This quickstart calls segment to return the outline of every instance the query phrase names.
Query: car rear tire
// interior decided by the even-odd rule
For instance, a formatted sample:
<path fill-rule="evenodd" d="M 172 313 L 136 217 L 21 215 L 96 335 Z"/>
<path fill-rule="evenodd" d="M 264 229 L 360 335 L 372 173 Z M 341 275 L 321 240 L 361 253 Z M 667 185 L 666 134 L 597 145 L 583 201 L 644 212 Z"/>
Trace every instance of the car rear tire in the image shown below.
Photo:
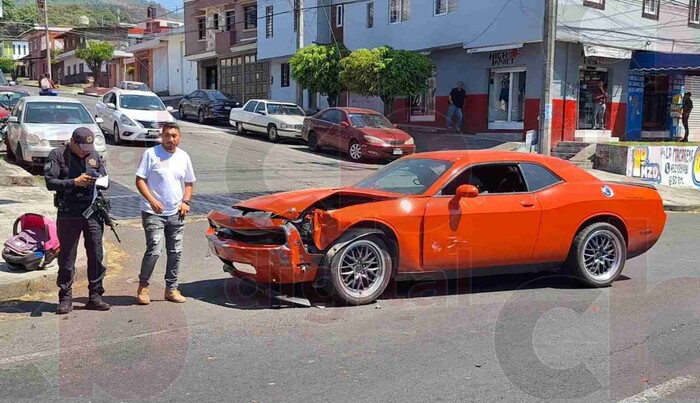
<path fill-rule="evenodd" d="M 357 305 L 369 304 L 379 298 L 387 287 L 391 279 L 392 269 L 392 260 L 385 242 L 379 237 L 372 235 L 353 240 L 347 244 L 333 256 L 328 269 L 330 280 L 326 282 L 327 290 L 334 298 L 344 304 Z"/>
<path fill-rule="evenodd" d="M 115 123 L 112 133 L 113 140 L 115 145 L 117 145 L 121 144 L 120 131 L 117 123 Z"/>
<path fill-rule="evenodd" d="M 239 135 L 244 135 L 246 134 L 246 130 L 243 128 L 243 124 L 241 122 L 237 122 L 236 125 L 236 130 Z"/>
<path fill-rule="evenodd" d="M 606 287 L 611 285 L 620 275 L 624 267 L 627 257 L 627 245 L 624 237 L 618 228 L 606 222 L 599 222 L 588 225 L 580 231 L 574 240 L 571 252 L 567 261 L 567 265 L 570 271 L 587 285 L 593 287 Z"/>
<path fill-rule="evenodd" d="M 351 160 L 356 161 L 360 161 L 363 159 L 362 148 L 361 144 L 356 140 L 351 140 L 351 141 L 348 148 L 348 154 Z"/>
<path fill-rule="evenodd" d="M 198 117 L 198 122 L 201 124 L 205 124 L 206 122 L 206 118 L 205 118 L 203 109 L 199 109 L 197 117 Z"/>
<path fill-rule="evenodd" d="M 308 136 L 307 145 L 309 150 L 313 152 L 317 152 L 321 150 L 321 148 L 318 143 L 318 139 L 315 133 L 314 132 L 310 132 Z"/>
<path fill-rule="evenodd" d="M 267 129 L 268 139 L 271 142 L 275 143 L 279 141 L 279 136 L 276 125 L 269 125 Z"/>
<path fill-rule="evenodd" d="M 187 117 L 184 111 L 184 107 L 182 106 L 180 106 L 179 111 L 179 116 L 181 120 L 186 121 L 187 119 Z"/>

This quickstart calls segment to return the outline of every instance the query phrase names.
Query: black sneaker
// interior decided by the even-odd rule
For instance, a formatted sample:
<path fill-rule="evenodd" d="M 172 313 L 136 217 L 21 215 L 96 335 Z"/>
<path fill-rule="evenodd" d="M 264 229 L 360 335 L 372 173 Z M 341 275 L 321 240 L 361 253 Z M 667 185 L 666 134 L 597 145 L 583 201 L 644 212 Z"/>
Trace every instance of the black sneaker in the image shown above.
<path fill-rule="evenodd" d="M 72 300 L 68 299 L 59 302 L 59 305 L 57 309 L 56 314 L 60 315 L 67 314 L 72 311 Z"/>
<path fill-rule="evenodd" d="M 110 305 L 104 302 L 100 296 L 96 296 L 90 298 L 88 303 L 85 305 L 85 309 L 90 310 L 103 311 L 107 311 L 111 309 Z"/>

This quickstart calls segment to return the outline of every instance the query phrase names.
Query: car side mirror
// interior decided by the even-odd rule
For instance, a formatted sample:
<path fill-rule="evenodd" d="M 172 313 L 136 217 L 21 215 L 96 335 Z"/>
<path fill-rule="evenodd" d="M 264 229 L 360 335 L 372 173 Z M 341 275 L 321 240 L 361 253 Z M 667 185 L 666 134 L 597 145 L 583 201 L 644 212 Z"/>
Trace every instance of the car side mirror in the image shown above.
<path fill-rule="evenodd" d="M 16 116 L 10 116 L 8 119 L 8 123 L 19 123 L 19 118 Z"/>
<path fill-rule="evenodd" d="M 101 124 L 104 123 L 104 119 L 100 117 L 96 117 L 95 121 L 97 124 Z"/>
<path fill-rule="evenodd" d="M 350 127 L 350 125 L 345 121 L 341 121 L 340 124 L 341 127 Z"/>
<path fill-rule="evenodd" d="M 174 108 L 171 106 L 167 106 L 166 110 L 169 112 L 172 112 L 170 113 L 174 112 Z"/>
<path fill-rule="evenodd" d="M 456 197 L 459 198 L 474 198 L 478 196 L 479 195 L 479 191 L 477 187 L 472 185 L 467 184 L 459 186 L 456 190 Z"/>
<path fill-rule="evenodd" d="M 116 110 L 116 105 L 113 103 L 109 103 L 105 105 L 110 109 L 115 110 Z"/>

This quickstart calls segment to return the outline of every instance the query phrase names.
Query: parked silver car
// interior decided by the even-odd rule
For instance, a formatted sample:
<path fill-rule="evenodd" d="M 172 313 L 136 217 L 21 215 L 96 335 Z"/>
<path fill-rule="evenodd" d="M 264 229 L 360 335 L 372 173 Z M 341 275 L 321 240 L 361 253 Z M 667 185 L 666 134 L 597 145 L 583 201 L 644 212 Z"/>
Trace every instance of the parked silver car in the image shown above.
<path fill-rule="evenodd" d="M 73 98 L 32 96 L 20 99 L 9 118 L 6 130 L 6 141 L 8 156 L 21 164 L 40 165 L 44 163 L 51 150 L 69 141 L 73 131 L 79 127 L 87 127 L 95 133 L 94 144 L 97 151 L 104 159 L 106 152 L 106 144 L 105 139 L 98 125 L 102 119 L 95 120 L 84 105 L 79 101 Z"/>

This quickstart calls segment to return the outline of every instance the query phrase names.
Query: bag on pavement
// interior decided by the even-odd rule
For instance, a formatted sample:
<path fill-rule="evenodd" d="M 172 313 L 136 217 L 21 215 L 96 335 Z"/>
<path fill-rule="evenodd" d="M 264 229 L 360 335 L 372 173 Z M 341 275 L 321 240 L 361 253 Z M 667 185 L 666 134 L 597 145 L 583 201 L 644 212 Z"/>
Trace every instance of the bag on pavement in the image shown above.
<path fill-rule="evenodd" d="M 13 235 L 5 242 L 2 256 L 10 269 L 17 270 L 34 270 L 45 269 L 57 257 L 60 250 L 60 245 L 57 235 L 56 221 L 37 214 L 27 213 L 17 218 L 13 227 Z"/>

